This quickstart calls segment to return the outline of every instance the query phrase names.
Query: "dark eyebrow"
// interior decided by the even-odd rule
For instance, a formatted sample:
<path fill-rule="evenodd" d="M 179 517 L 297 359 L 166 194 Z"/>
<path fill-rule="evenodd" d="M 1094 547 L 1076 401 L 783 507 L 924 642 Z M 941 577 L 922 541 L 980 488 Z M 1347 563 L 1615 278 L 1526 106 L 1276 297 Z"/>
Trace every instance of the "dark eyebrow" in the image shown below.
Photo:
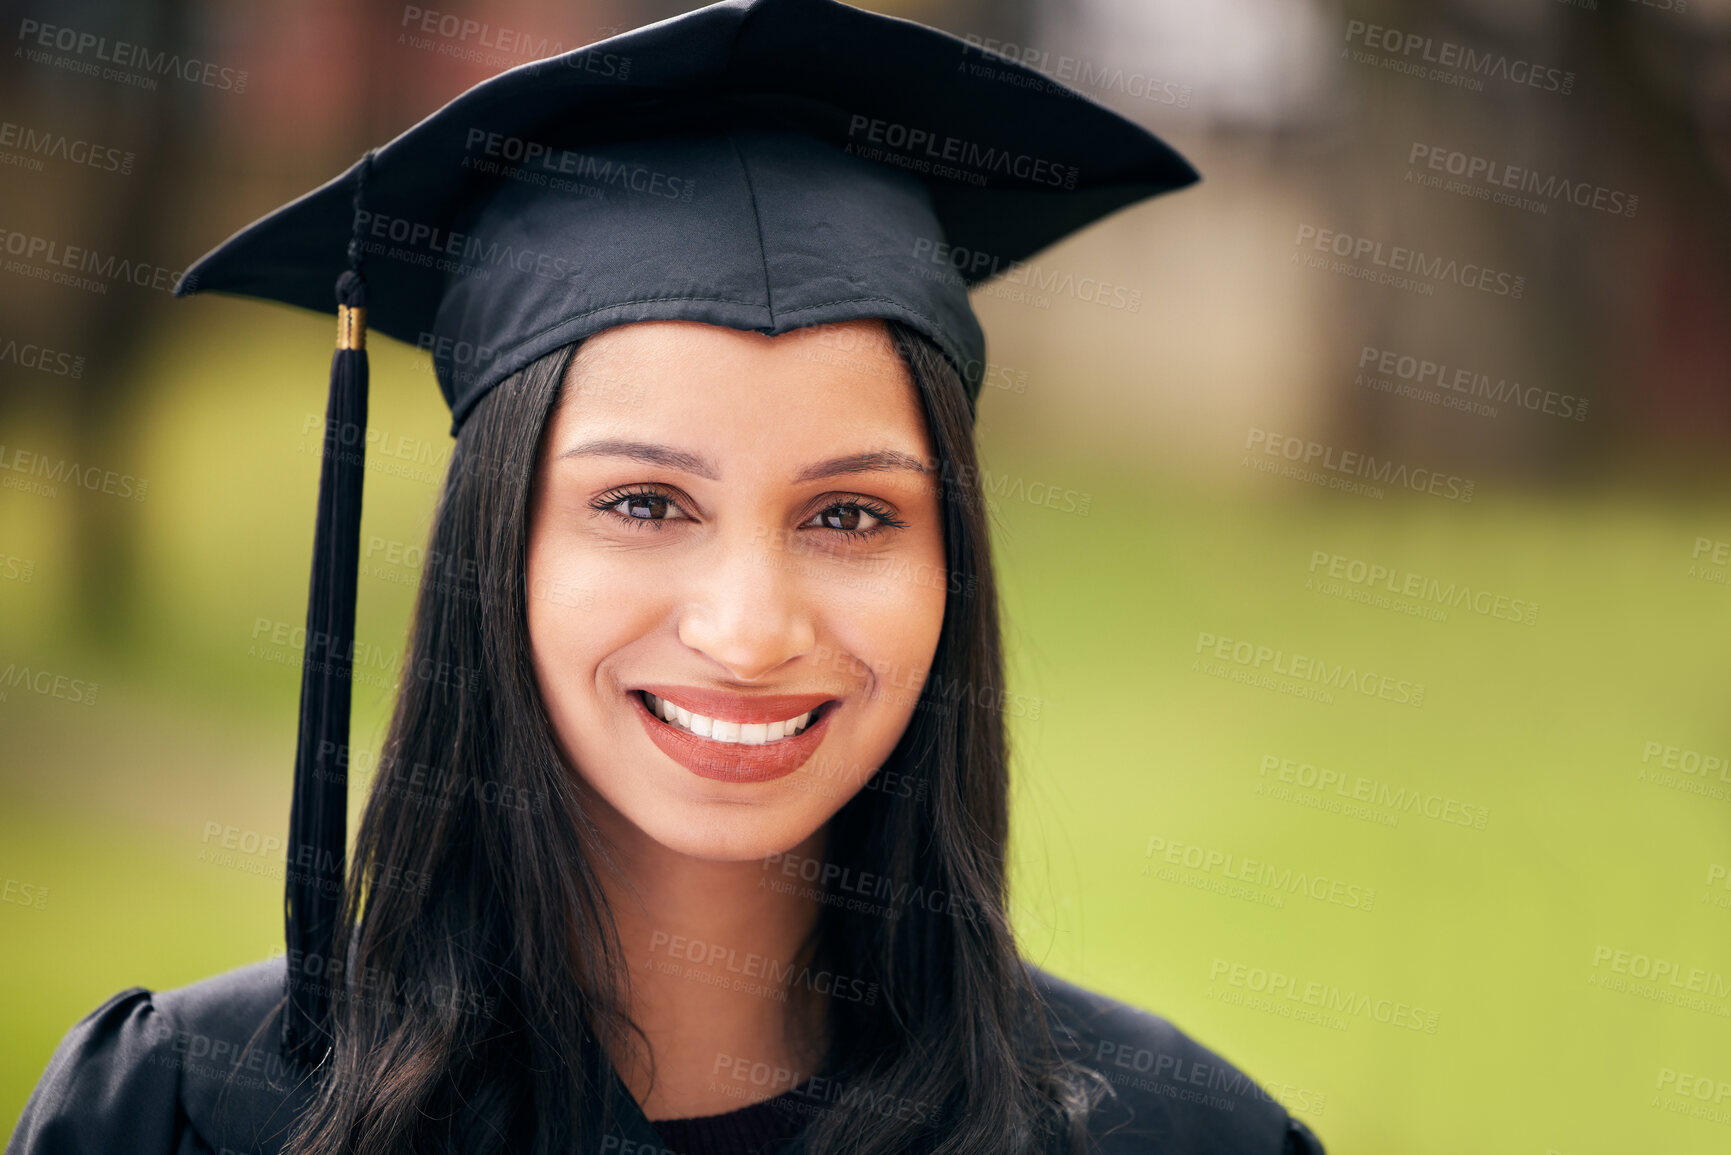
<path fill-rule="evenodd" d="M 599 439 L 581 443 L 559 453 L 560 458 L 588 455 L 621 457 L 680 470 L 710 480 L 719 480 L 719 471 L 710 463 L 698 455 L 662 444 L 615 439 Z M 895 450 L 877 450 L 838 457 L 804 467 L 795 474 L 793 481 L 798 483 L 857 473 L 892 470 L 910 471 L 923 474 L 929 471 L 924 463 L 915 456 Z"/>
<path fill-rule="evenodd" d="M 714 466 L 698 455 L 661 444 L 614 439 L 602 439 L 585 442 L 560 452 L 559 458 L 587 455 L 622 457 L 678 470 L 711 480 L 719 480 L 719 472 Z"/>
<path fill-rule="evenodd" d="M 797 483 L 856 473 L 895 470 L 911 471 L 923 474 L 929 472 L 925 464 L 915 456 L 895 450 L 877 450 L 835 458 L 808 466 L 798 471 L 792 480 Z"/>

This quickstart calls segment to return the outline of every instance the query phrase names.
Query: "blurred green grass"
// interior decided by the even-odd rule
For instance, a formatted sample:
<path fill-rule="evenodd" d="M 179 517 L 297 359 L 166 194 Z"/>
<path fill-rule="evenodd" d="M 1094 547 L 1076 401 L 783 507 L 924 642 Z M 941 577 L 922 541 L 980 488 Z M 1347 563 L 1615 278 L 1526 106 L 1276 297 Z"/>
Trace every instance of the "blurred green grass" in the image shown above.
<path fill-rule="evenodd" d="M 1731 1020 L 1590 986 L 1601 944 L 1731 972 L 1731 911 L 1701 902 L 1707 865 L 1731 860 L 1731 805 L 1636 780 L 1646 741 L 1731 752 L 1725 701 L 1731 589 L 1685 576 L 1696 536 L 1731 537 L 1731 500 L 1616 488 L 1544 494 L 1486 482 L 1470 506 L 1400 493 L 1378 502 L 1244 472 L 1198 478 L 1042 441 L 1008 412 L 985 446 L 996 476 L 1044 481 L 1091 495 L 1087 517 L 1012 499 L 997 502 L 995 525 L 1014 689 L 1039 710 L 1013 711 L 1016 916 L 1028 956 L 1060 974 L 1161 1013 L 1262 1080 L 1285 1087 L 1334 1152 L 1725 1150 L 1731 1130 L 1652 1106 L 1661 1066 L 1731 1079 Z M 125 986 L 174 987 L 265 956 L 281 942 L 279 881 L 202 861 L 211 824 L 278 835 L 286 820 L 297 674 L 249 653 L 260 623 L 301 621 L 316 469 L 304 423 L 322 412 L 328 322 L 210 301 L 197 325 L 172 330 L 149 360 L 134 472 L 147 477 L 139 636 L 126 651 L 88 651 L 69 642 L 66 546 L 54 499 L 0 495 L 0 528 L 11 552 L 38 560 L 35 580 L 0 589 L 0 653 L 102 682 L 94 710 L 14 692 L 0 707 L 6 735 L 0 771 L 0 874 L 49 890 L 42 910 L 0 903 L 5 1041 L 0 1047 L 0 1119 L 15 1120 L 57 1040 L 76 1019 Z M 1307 565 L 1319 549 L 1537 601 L 1533 628 L 1454 609 L 1445 623 L 1420 620 L 1307 591 Z M 1327 705 L 1194 672 L 1202 632 L 1391 673 L 1427 686 L 1422 709 L 1342 695 Z M 1404 814 L 1388 827 L 1257 794 L 1265 756 L 1293 759 L 1489 807 L 1483 831 Z M 1291 895 L 1280 908 L 1143 875 L 1150 837 L 1214 849 L 1376 889 L 1369 912 Z M 1435 1010 L 1434 1035 L 1353 1016 L 1340 1031 L 1209 997 L 1216 960 L 1269 969 Z M 449 445 L 431 374 L 405 348 L 375 341 L 372 425 L 408 446 Z M 422 543 L 436 488 L 422 478 L 369 470 L 363 539 Z M 400 648 L 413 587 L 372 575 L 361 582 L 360 637 L 391 653 Z M 377 743 L 389 703 L 383 690 L 361 686 L 356 700 L 356 743 Z"/>

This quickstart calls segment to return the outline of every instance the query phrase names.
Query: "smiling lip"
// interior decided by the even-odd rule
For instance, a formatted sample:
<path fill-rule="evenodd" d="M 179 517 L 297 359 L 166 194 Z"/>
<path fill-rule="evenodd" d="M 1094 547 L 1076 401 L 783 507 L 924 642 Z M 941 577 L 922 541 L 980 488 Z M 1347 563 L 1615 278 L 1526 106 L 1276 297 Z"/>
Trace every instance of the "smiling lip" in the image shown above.
<path fill-rule="evenodd" d="M 801 733 L 761 745 L 720 742 L 700 736 L 652 715 L 642 695 L 646 692 L 695 713 L 735 723 L 767 723 L 795 717 L 836 701 L 823 694 L 745 696 L 689 687 L 656 685 L 636 687 L 626 693 L 647 734 L 661 751 L 697 775 L 722 782 L 765 782 L 791 774 L 807 762 L 825 737 L 834 707 L 822 709 Z"/>
<path fill-rule="evenodd" d="M 725 721 L 743 723 L 766 723 L 793 718 L 835 699 L 829 694 L 788 694 L 752 696 L 673 685 L 639 685 L 632 689 L 655 695 L 697 714 Z"/>

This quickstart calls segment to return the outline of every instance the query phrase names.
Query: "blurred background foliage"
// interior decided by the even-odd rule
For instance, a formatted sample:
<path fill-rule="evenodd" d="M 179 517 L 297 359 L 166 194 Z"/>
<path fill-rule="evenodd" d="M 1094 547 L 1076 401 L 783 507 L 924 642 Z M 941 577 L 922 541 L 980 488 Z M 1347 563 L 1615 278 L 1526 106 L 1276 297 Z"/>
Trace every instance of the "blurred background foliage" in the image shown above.
<path fill-rule="evenodd" d="M 1731 780 L 1651 780 L 1651 744 L 1731 756 L 1731 587 L 1711 552 L 1731 534 L 1731 3 L 1558 0 L 911 0 L 874 6 L 986 42 L 1058 77 L 1086 64 L 1086 92 L 1161 132 L 1205 173 L 1202 186 L 1119 214 L 1039 258 L 1045 266 L 1134 288 L 1135 314 L 1059 295 L 1041 307 L 984 290 L 976 298 L 1006 388 L 986 390 L 979 432 L 993 474 L 1087 494 L 1086 517 L 1004 495 L 995 516 L 1016 690 L 1042 708 L 1015 718 L 1017 918 L 1030 959 L 1167 1016 L 1280 1091 L 1337 1152 L 1705 1152 L 1731 1149 L 1731 1114 L 1702 1117 L 1663 1071 L 1731 1080 L 1731 998 L 1679 1007 L 1606 986 L 1605 948 L 1676 961 L 1731 983 Z M 0 272 L 0 344 L 47 346 L 83 359 L 76 378 L 0 357 L 0 444 L 148 479 L 142 502 L 65 485 L 54 496 L 0 488 L 0 663 L 98 683 L 92 708 L 10 687 L 0 711 L 0 1120 L 10 1126 L 65 1028 L 123 986 L 175 987 L 281 948 L 281 883 L 268 856 L 224 853 L 212 828 L 279 838 L 285 824 L 299 671 L 271 633 L 302 621 L 330 322 L 290 310 L 113 285 L 101 295 Z M 46 21 L 245 69 L 244 92 L 168 81 L 148 92 L 7 54 L 0 62 L 0 120 L 133 153 L 129 174 L 49 159 L 0 166 L 1 227 L 179 270 L 232 231 L 327 178 L 482 78 L 532 57 L 461 37 L 406 38 L 416 7 L 374 0 L 235 5 L 182 0 L 1 3 L 7 29 Z M 368 472 L 360 636 L 386 654 L 399 651 L 418 571 L 391 556 L 423 541 L 449 425 L 423 355 L 375 340 L 372 427 L 419 458 Z M 1427 686 L 1420 710 L 1374 700 L 1307 701 L 1195 670 L 1203 633 L 1393 672 Z M 1246 469 L 1246 445 L 1259 429 L 1474 479 L 1470 504 L 1397 489 L 1374 499 Z M 1307 225 L 1524 275 L 1519 300 L 1442 285 L 1426 297 L 1294 264 Z M 1361 384 L 1365 348 L 1395 351 L 1588 400 L 1581 422 L 1504 405 L 1494 416 L 1452 410 Z M 1329 596 L 1313 587 L 1317 553 L 1376 563 L 1538 603 L 1531 627 L 1455 609 L 1439 621 Z M 1633 217 L 1555 201 L 1534 212 L 1408 182 L 1418 145 L 1477 156 L 1639 196 Z M 1290 895 L 1277 907 L 1162 877 L 1151 839 L 1257 858 L 1376 891 L 1370 911 Z M 1493 81 L 1477 92 L 1363 62 L 1353 21 L 1573 72 L 1568 95 Z M 1262 770 L 1272 756 L 1483 807 L 1482 831 L 1401 813 L 1392 826 L 1299 804 Z M 1354 1017 L 1332 1027 L 1262 1012 L 1221 975 L 1224 961 L 1434 1010 L 1435 1034 Z M 523 0 L 437 9 L 565 49 L 684 9 L 681 3 Z M 357 686 L 356 743 L 378 742 L 390 695 L 379 679 Z"/>

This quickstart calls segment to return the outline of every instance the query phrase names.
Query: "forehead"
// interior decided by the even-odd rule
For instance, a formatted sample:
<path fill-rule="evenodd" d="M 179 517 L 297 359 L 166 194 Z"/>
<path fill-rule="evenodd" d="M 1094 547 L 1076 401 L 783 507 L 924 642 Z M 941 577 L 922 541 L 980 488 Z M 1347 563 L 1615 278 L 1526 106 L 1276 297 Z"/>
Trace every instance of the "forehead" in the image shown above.
<path fill-rule="evenodd" d="M 801 328 L 776 336 L 693 322 L 652 322 L 621 326 L 599 333 L 582 344 L 567 374 L 561 403 L 552 425 L 552 442 L 602 435 L 663 442 L 725 458 L 730 450 L 802 463 L 814 457 L 814 450 L 898 448 L 925 458 L 930 456 L 924 414 L 915 385 L 883 322 L 870 320 Z"/>

